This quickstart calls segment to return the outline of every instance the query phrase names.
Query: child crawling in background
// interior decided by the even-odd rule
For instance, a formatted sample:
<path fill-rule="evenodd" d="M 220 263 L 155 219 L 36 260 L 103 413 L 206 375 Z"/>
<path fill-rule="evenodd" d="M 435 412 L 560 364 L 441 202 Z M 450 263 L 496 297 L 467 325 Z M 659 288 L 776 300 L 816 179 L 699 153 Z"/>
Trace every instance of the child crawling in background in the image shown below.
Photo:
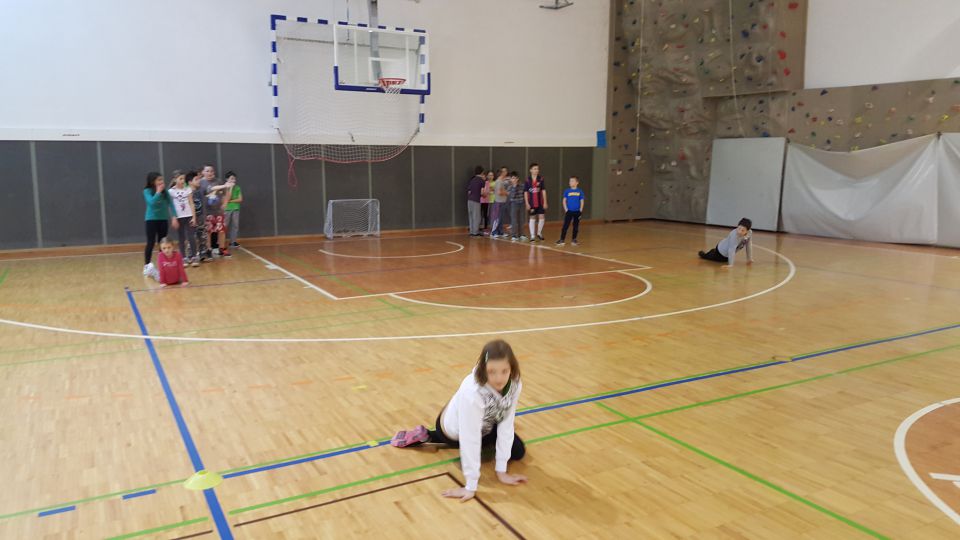
<path fill-rule="evenodd" d="M 738 222 L 738 227 L 730 232 L 727 237 L 720 241 L 716 247 L 707 252 L 699 251 L 698 254 L 700 258 L 716 262 L 722 262 L 727 263 L 722 267 L 727 268 L 733 267 L 735 261 L 736 253 L 742 249 L 746 249 L 747 261 L 748 265 L 753 263 L 752 250 L 752 221 L 747 218 L 743 218 Z"/>
<path fill-rule="evenodd" d="M 180 284 L 184 286 L 188 285 L 188 279 L 185 270 L 182 256 L 169 239 L 165 237 L 160 241 L 160 252 L 158 255 L 157 274 L 156 278 L 161 287 L 172 285 Z"/>
<path fill-rule="evenodd" d="M 499 481 L 510 486 L 527 482 L 526 476 L 507 474 L 507 462 L 524 458 L 525 448 L 523 441 L 515 434 L 514 421 L 519 395 L 522 387 L 518 362 L 509 344 L 502 340 L 495 340 L 485 344 L 474 369 L 462 382 L 458 390 L 438 415 L 434 431 L 429 431 L 422 425 L 411 430 L 398 432 L 390 443 L 396 447 L 420 446 L 426 443 L 437 444 L 460 449 L 460 458 L 466 485 L 462 488 L 443 491 L 442 496 L 468 501 L 476 495 L 480 474 L 481 450 L 495 448 L 495 470 Z"/>

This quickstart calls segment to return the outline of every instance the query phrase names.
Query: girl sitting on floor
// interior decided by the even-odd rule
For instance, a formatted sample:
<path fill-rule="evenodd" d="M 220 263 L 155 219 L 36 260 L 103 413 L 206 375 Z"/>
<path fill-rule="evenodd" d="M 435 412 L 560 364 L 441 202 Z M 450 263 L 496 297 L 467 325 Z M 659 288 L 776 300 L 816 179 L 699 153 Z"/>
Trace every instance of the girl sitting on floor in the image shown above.
<path fill-rule="evenodd" d="M 525 476 L 507 474 L 507 462 L 522 459 L 526 453 L 524 443 L 514 432 L 514 418 L 522 386 L 518 362 L 509 344 L 502 340 L 495 340 L 485 344 L 474 369 L 462 382 L 458 390 L 437 417 L 435 430 L 431 431 L 421 425 L 409 431 L 399 431 L 391 441 L 394 447 L 405 447 L 436 444 L 460 449 L 460 458 L 466 487 L 446 490 L 441 495 L 466 501 L 474 497 L 478 486 L 482 448 L 495 448 L 495 470 L 498 478 L 503 484 L 516 485 L 528 481 Z"/>

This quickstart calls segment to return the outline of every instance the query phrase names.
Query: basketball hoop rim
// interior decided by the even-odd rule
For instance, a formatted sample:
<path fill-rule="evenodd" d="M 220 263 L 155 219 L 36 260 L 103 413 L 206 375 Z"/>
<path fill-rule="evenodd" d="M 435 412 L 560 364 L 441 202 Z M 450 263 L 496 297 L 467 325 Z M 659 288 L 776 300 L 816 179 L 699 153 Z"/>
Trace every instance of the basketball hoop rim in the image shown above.
<path fill-rule="evenodd" d="M 394 86 L 398 86 L 404 84 L 407 80 L 403 78 L 389 78 L 385 77 L 378 79 L 378 85 L 382 88 L 386 89 Z"/>

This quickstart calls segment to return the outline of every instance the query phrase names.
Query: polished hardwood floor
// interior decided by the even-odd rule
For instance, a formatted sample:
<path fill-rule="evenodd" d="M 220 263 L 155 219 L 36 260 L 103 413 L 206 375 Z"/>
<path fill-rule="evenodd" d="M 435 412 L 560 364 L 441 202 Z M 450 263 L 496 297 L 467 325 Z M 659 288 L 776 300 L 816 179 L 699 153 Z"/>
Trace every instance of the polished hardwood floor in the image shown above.
<path fill-rule="evenodd" d="M 556 247 L 553 223 L 537 246 L 450 233 L 355 239 L 247 242 L 233 257 L 188 270 L 190 286 L 161 289 L 141 276 L 142 254 L 135 249 L 79 255 L 0 253 L 0 479 L 0 538 L 215 537 L 227 529 L 238 538 L 858 538 L 957 538 L 960 533 L 960 482 L 956 451 L 960 444 L 960 370 L 960 252 L 946 249 L 859 243 L 757 232 L 754 264 L 726 269 L 695 257 L 726 234 L 724 229 L 653 221 L 583 226 L 579 246 Z M 454 450 L 397 450 L 383 443 L 397 430 L 431 422 L 471 368 L 484 342 L 501 336 L 515 346 L 525 381 L 516 431 L 528 442 L 528 457 L 510 468 L 530 477 L 528 486 L 499 485 L 488 462 L 483 467 L 478 500 L 462 504 L 438 495 L 462 480 Z M 181 483 L 201 465 L 226 477 L 211 493 L 186 490 Z M 225 517 L 221 522 L 209 502 L 214 496 Z"/>

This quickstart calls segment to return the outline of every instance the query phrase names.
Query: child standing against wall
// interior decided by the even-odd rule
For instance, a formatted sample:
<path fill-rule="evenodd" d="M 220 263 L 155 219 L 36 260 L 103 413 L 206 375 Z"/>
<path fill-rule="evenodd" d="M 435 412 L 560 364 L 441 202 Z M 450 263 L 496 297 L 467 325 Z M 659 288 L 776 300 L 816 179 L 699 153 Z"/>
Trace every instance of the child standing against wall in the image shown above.
<path fill-rule="evenodd" d="M 205 193 L 201 181 L 200 175 L 196 171 L 192 171 L 186 174 L 187 181 L 190 186 L 192 191 L 191 198 L 194 211 L 194 223 L 195 249 L 191 254 L 191 265 L 195 267 L 200 265 L 201 260 L 206 261 L 210 260 L 207 254 L 207 247 L 209 239 L 206 229 L 205 222 Z"/>
<path fill-rule="evenodd" d="M 179 223 L 178 235 L 179 239 L 178 245 L 181 256 L 186 259 L 197 251 L 196 240 L 196 220 L 191 187 L 187 184 L 186 175 L 179 171 L 175 171 L 174 186 L 168 190 L 173 199 L 176 216 Z M 190 252 L 186 251 L 189 242 Z"/>
<path fill-rule="evenodd" d="M 229 192 L 226 204 L 224 225 L 227 230 L 227 240 L 230 248 L 239 247 L 239 245 L 236 241 L 238 235 L 240 218 L 240 208 L 243 198 L 241 187 L 237 183 L 237 175 L 232 171 L 226 172 L 226 179 L 228 183 L 232 182 L 234 186 Z"/>
<path fill-rule="evenodd" d="M 539 175 L 541 169 L 537 163 L 531 163 L 529 170 L 529 175 L 524 186 L 525 207 L 529 216 L 530 243 L 538 240 L 543 241 L 542 231 L 544 226 L 545 216 L 545 212 L 548 206 L 547 199 L 547 194 L 543 177 Z"/>
<path fill-rule="evenodd" d="M 524 185 L 519 182 L 519 175 L 517 171 L 510 172 L 510 182 L 508 190 L 509 207 L 509 211 L 511 227 L 511 241 L 520 241 L 528 239 L 524 234 L 525 221 Z"/>
<path fill-rule="evenodd" d="M 565 239 L 569 225 L 573 223 L 572 245 L 578 246 L 578 239 L 579 225 L 585 198 L 583 190 L 578 187 L 579 183 L 579 178 L 573 175 L 569 180 L 569 188 L 564 191 L 562 202 L 565 214 L 560 239 L 555 243 L 559 246 L 565 245 Z"/>

